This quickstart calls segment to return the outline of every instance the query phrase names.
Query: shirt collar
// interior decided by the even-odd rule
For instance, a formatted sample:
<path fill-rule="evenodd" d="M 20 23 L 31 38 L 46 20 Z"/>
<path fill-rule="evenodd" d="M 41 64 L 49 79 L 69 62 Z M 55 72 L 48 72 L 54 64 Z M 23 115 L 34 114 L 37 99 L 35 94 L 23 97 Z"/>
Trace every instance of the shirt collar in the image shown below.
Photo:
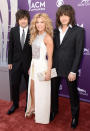
<path fill-rule="evenodd" d="M 20 30 L 22 30 L 23 31 L 23 29 L 24 29 L 25 32 L 26 31 L 28 30 L 28 26 L 27 26 L 24 28 L 21 27 L 20 25 Z"/>
<path fill-rule="evenodd" d="M 69 27 L 72 28 L 72 26 L 73 25 L 69 24 Z"/>
<path fill-rule="evenodd" d="M 69 27 L 72 28 L 72 25 L 70 24 L 68 25 L 66 31 Z M 62 31 L 62 29 L 60 25 L 59 28 L 58 28 L 61 33 Z"/>

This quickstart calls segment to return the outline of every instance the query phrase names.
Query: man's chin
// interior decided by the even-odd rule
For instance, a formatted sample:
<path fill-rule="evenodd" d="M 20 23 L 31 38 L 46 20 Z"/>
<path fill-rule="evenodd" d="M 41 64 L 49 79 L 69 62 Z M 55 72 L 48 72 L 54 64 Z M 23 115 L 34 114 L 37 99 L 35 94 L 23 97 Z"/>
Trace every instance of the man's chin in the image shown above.
<path fill-rule="evenodd" d="M 20 27 L 24 28 L 28 26 L 29 25 L 23 25 Z"/>

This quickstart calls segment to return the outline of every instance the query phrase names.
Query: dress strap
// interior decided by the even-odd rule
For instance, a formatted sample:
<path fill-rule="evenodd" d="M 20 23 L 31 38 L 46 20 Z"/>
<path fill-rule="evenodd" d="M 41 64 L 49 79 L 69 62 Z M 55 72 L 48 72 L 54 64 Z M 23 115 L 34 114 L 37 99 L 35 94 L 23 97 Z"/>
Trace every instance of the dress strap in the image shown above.
<path fill-rule="evenodd" d="M 43 40 L 44 38 L 46 34 L 46 33 L 45 31 L 42 35 Z"/>

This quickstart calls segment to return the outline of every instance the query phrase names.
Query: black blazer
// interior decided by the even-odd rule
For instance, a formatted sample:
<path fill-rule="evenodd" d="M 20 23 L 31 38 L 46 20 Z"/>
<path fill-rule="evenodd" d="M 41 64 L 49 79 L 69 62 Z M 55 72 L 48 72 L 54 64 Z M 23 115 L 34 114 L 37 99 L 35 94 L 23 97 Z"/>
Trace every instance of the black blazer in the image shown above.
<path fill-rule="evenodd" d="M 18 26 L 11 28 L 9 39 L 8 50 L 8 64 L 12 64 L 13 66 L 13 70 L 15 69 L 16 71 L 18 67 L 19 69 L 22 63 L 23 64 L 24 70 L 27 72 L 30 66 L 31 61 L 32 57 L 32 52 L 30 44 L 29 45 L 30 36 L 29 29 L 26 37 L 26 40 L 24 46 L 22 51 L 22 49 L 20 41 L 20 37 L 19 26 Z"/>
<path fill-rule="evenodd" d="M 84 29 L 75 25 L 75 26 L 71 28 L 69 27 L 68 31 L 67 31 L 61 44 L 60 46 L 60 33 L 58 29 L 55 29 L 54 32 L 54 46 L 53 61 L 53 67 L 56 67 L 57 72 L 59 76 L 62 76 L 67 77 L 70 72 L 72 72 L 77 73 L 80 63 L 82 55 L 83 55 L 84 41 Z"/>

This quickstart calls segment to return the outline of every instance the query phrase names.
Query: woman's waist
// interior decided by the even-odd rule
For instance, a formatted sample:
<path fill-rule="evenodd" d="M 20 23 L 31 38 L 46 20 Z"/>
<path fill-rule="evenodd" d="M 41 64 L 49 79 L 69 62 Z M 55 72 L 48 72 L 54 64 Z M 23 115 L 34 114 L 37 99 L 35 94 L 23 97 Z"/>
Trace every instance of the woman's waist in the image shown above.
<path fill-rule="evenodd" d="M 47 65 L 48 63 L 49 62 L 45 59 L 42 59 L 38 58 L 40 59 L 33 58 L 32 59 L 31 63 L 37 65 L 37 66 L 40 65 Z"/>
<path fill-rule="evenodd" d="M 48 61 L 46 57 L 47 56 L 35 57 L 32 56 L 32 60 L 35 61 Z"/>
<path fill-rule="evenodd" d="M 33 55 L 32 53 L 32 58 L 35 59 L 46 59 L 47 61 L 47 56 L 43 54 L 37 55 Z"/>

